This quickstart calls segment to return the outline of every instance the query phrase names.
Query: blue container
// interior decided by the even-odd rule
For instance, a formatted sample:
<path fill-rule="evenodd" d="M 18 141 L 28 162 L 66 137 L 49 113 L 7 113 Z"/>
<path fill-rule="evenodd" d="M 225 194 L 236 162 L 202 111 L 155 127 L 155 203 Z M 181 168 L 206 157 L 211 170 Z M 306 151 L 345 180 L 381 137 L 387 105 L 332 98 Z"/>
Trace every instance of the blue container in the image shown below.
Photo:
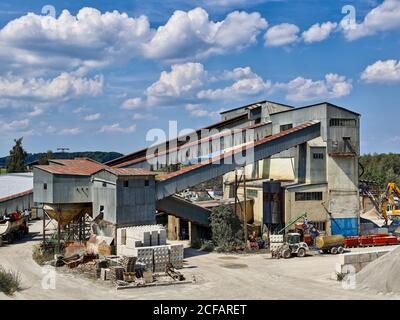
<path fill-rule="evenodd" d="M 358 234 L 358 218 L 356 217 L 354 218 L 332 218 L 331 221 L 331 231 L 332 235 L 342 235 L 346 237 L 349 236 L 357 236 Z"/>

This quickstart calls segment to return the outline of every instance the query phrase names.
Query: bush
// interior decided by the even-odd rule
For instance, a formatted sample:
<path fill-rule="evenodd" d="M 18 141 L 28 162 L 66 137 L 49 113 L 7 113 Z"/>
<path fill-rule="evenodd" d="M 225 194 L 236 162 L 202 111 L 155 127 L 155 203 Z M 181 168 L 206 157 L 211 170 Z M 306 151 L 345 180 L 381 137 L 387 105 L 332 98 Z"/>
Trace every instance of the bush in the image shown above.
<path fill-rule="evenodd" d="M 240 220 L 231 207 L 222 205 L 213 209 L 211 215 L 211 221 L 212 237 L 214 244 L 218 249 L 218 251 L 231 251 L 237 248 L 243 246 L 243 235 L 242 224 Z"/>
<path fill-rule="evenodd" d="M 54 257 L 52 254 L 48 253 L 42 253 L 40 247 L 40 245 L 35 245 L 33 248 L 32 257 L 33 259 L 38 265 L 43 266 L 45 263 L 54 259 Z"/>
<path fill-rule="evenodd" d="M 201 246 L 200 249 L 202 251 L 208 252 L 212 252 L 214 249 L 214 245 L 212 241 L 204 241 Z"/>
<path fill-rule="evenodd" d="M 8 295 L 11 295 L 20 290 L 20 273 L 9 270 L 4 269 L 1 265 L 0 267 L 0 291 L 3 292 Z"/>

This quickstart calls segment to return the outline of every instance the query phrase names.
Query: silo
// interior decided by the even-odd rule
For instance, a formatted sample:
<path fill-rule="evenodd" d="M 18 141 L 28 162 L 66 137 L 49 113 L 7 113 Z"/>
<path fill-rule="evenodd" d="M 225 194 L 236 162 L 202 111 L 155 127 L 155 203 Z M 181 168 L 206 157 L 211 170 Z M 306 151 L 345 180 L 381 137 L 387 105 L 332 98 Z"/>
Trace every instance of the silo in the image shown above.
<path fill-rule="evenodd" d="M 277 181 L 268 181 L 263 183 L 263 223 L 268 225 L 275 224 L 280 224 L 283 222 L 282 215 L 282 201 L 281 182 Z"/>

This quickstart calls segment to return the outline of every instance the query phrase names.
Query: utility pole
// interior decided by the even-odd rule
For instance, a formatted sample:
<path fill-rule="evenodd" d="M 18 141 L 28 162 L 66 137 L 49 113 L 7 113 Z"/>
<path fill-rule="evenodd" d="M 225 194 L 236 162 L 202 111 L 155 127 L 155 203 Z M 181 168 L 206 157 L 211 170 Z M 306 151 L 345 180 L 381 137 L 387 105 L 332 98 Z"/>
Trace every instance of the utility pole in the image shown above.
<path fill-rule="evenodd" d="M 58 148 L 56 149 L 62 153 L 60 154 L 64 154 L 66 152 L 64 151 L 69 151 L 70 149 L 69 148 L 61 147 L 62 148 Z"/>
<path fill-rule="evenodd" d="M 245 167 L 243 167 L 243 174 L 244 192 L 244 206 L 243 223 L 244 233 L 244 237 L 245 245 L 247 242 L 247 237 L 248 239 L 247 230 L 247 204 L 246 185 L 246 174 Z"/>
<path fill-rule="evenodd" d="M 237 175 L 237 171 L 235 168 L 235 176 L 234 193 L 234 197 L 235 201 L 234 202 L 234 211 L 236 217 L 237 215 L 237 194 L 238 182 Z"/>

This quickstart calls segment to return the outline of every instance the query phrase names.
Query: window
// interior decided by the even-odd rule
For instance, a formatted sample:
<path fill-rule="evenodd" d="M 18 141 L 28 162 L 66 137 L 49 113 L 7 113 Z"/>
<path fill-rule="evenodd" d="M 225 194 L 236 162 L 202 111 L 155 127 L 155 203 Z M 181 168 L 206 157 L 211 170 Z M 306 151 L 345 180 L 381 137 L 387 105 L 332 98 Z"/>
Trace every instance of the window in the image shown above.
<path fill-rule="evenodd" d="M 289 130 L 289 129 L 293 128 L 293 124 L 284 124 L 286 125 L 281 125 L 280 128 L 281 133 L 283 131 Z"/>
<path fill-rule="evenodd" d="M 321 221 L 314 222 L 314 221 L 312 222 L 316 229 L 320 231 L 326 231 L 326 223 L 324 222 L 319 222 Z"/>
<path fill-rule="evenodd" d="M 324 154 L 322 153 L 313 153 L 313 159 L 324 159 Z"/>
<path fill-rule="evenodd" d="M 144 182 L 144 186 L 147 187 L 149 186 L 149 181 L 147 178 Z"/>
<path fill-rule="evenodd" d="M 246 194 L 247 192 L 247 197 L 252 198 L 257 198 L 258 194 L 258 191 L 254 189 L 247 189 L 246 192 L 247 190 Z"/>
<path fill-rule="evenodd" d="M 46 190 L 47 190 L 47 183 L 44 183 L 43 185 L 43 189 Z"/>
<path fill-rule="evenodd" d="M 323 199 L 323 197 L 322 192 L 296 192 L 295 195 L 295 201 L 322 201 Z"/>
<path fill-rule="evenodd" d="M 121 229 L 121 245 L 126 245 L 126 229 Z"/>
<path fill-rule="evenodd" d="M 102 185 L 103 187 L 107 187 L 107 183 L 105 182 L 103 182 Z"/>
<path fill-rule="evenodd" d="M 333 127 L 356 127 L 357 123 L 355 119 L 347 119 L 334 118 L 330 119 L 330 126 Z"/>
<path fill-rule="evenodd" d="M 123 186 L 125 187 L 129 187 L 129 183 L 128 180 L 124 180 L 123 182 Z"/>

